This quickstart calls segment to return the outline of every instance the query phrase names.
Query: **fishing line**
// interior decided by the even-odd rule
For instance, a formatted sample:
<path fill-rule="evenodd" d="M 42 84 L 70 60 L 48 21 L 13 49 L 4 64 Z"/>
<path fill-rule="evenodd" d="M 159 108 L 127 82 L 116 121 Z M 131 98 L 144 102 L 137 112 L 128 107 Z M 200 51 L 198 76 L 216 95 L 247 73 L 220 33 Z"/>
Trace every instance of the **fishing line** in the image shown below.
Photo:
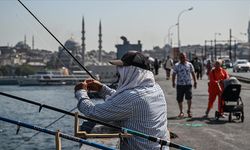
<path fill-rule="evenodd" d="M 49 34 L 61 45 L 74 60 L 77 64 L 81 67 L 89 74 L 91 78 L 95 79 L 95 77 L 81 64 L 71 53 L 58 39 L 54 36 L 52 32 L 50 32 L 50 30 L 36 17 L 24 4 L 20 1 L 22 0 L 18 0 L 19 3 L 32 15 Z"/>
<path fill-rule="evenodd" d="M 37 33 L 39 35 L 37 31 L 39 29 L 35 28 L 33 28 L 35 27 L 30 25 L 32 24 L 27 23 L 27 19 L 25 22 L 25 17 L 24 19 L 23 15 L 21 15 L 18 13 L 16 13 L 16 17 L 19 23 L 20 21 L 21 23 L 26 25 L 28 28 L 29 31 L 30 29 L 32 33 Z M 57 63 L 58 63 L 67 68 L 65 63 L 58 57 L 58 54 L 56 55 L 51 54 L 54 55 L 51 57 L 55 56 L 56 59 L 55 59 Z M 44 40 L 44 38 L 40 38 L 40 36 L 36 36 L 36 39 L 37 37 L 43 46 L 43 47 L 47 47 L 44 45 L 48 45 L 48 42 L 51 42 L 49 41 Z M 75 74 L 71 74 L 72 78 L 76 84 L 79 81 L 77 76 Z M 69 54 L 65 51 L 64 50 L 61 52 L 69 57 Z M 80 78 L 82 78 L 85 76 L 81 75 Z M 83 71 L 83 69 L 79 67 L 79 69 Z M 88 78 L 90 77 L 85 77 Z M 50 43 L 49 45 L 51 45 Z"/>
<path fill-rule="evenodd" d="M 16 146 L 13 150 L 14 150 L 21 147 L 21 146 L 29 141 L 34 137 L 38 135 L 38 134 L 42 132 L 40 131 L 37 132 L 28 138 L 29 139 L 23 140 L 25 141 Z M 46 129 L 61 119 L 67 115 L 65 114 L 64 114 L 52 122 L 48 125 L 44 127 Z M 73 108 L 73 109 L 68 112 L 70 112 L 74 111 L 77 107 Z"/>
<path fill-rule="evenodd" d="M 18 14 L 17 12 L 16 17 L 19 21 L 20 22 L 21 22 L 26 25 L 29 29 L 30 30 L 34 33 L 38 33 L 37 32 L 36 28 L 35 30 L 34 27 L 27 23 L 28 22 L 23 20 L 25 20 L 23 16 Z M 31 136 L 23 142 L 18 145 L 14 148 L 12 149 L 16 149 L 18 148 L 29 141 L 34 137 L 38 135 L 40 133 L 42 133 L 40 131 L 36 133 Z M 51 126 L 61 119 L 65 117 L 67 115 L 65 114 L 55 120 L 48 125 L 44 127 L 47 128 Z M 66 66 L 63 61 L 60 60 L 62 59 L 59 59 L 58 55 L 53 55 L 56 56 L 56 60 L 57 60 L 63 65 L 61 66 Z M 44 38 L 41 39 L 40 36 L 35 36 L 38 37 L 39 40 L 42 41 L 42 45 L 45 46 L 44 42 L 45 43 L 47 43 L 48 46 L 48 44 L 47 42 L 49 41 L 44 41 Z M 78 81 L 76 76 L 74 74 L 70 74 L 72 75 L 74 80 L 75 80 L 75 83 L 77 83 L 77 81 Z M 69 56 L 68 53 L 65 52 L 65 51 L 61 51 L 68 56 Z M 76 106 L 75 108 L 74 108 L 71 110 L 69 111 L 71 112 L 77 108 Z"/>

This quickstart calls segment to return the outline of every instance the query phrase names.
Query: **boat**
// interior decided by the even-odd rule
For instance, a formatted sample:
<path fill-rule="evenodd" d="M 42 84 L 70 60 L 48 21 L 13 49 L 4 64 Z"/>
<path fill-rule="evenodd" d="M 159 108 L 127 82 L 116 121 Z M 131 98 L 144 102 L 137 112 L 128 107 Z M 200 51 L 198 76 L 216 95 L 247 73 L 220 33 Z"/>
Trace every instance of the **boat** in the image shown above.
<path fill-rule="evenodd" d="M 17 79 L 20 77 L 16 76 L 0 76 L 0 85 L 17 85 L 18 84 Z"/>
<path fill-rule="evenodd" d="M 73 85 L 83 81 L 88 78 L 90 78 L 90 77 L 86 72 L 80 71 L 73 71 L 73 73 L 71 74 L 65 74 L 61 71 L 42 71 L 38 72 L 33 75 L 26 76 L 22 78 L 19 78 L 18 81 L 19 86 L 32 86 L 51 85 Z"/>

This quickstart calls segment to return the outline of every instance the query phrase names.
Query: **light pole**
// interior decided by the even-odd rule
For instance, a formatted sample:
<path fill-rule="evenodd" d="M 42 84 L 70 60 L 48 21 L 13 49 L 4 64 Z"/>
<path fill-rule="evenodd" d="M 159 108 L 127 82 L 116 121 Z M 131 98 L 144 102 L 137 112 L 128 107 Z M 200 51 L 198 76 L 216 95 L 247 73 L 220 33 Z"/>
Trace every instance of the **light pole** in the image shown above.
<path fill-rule="evenodd" d="M 168 33 L 164 38 L 164 45 L 166 45 L 166 43 L 170 46 L 169 47 L 168 53 L 171 53 L 172 47 L 172 41 L 171 36 L 174 35 L 170 32 L 172 28 L 176 26 L 178 24 L 175 24 L 171 26 L 168 28 Z M 165 49 L 164 54 L 164 59 L 166 57 L 166 53 L 167 49 Z M 168 38 L 168 42 L 166 42 L 167 37 Z"/>
<path fill-rule="evenodd" d="M 216 45 L 216 37 L 217 35 L 221 35 L 221 33 L 217 33 L 217 32 L 213 35 L 215 35 L 214 46 L 214 50 L 215 62 L 217 60 L 217 56 Z"/>
<path fill-rule="evenodd" d="M 171 29 L 177 25 L 178 24 L 175 24 L 171 26 L 168 28 L 168 43 L 171 47 L 172 46 L 171 43 L 171 39 L 170 41 L 171 32 L 170 34 Z"/>
<path fill-rule="evenodd" d="M 177 27 L 178 39 L 178 43 L 179 51 L 181 51 L 181 47 L 180 38 L 180 18 L 183 13 L 189 11 L 193 10 L 193 7 L 188 8 L 190 9 L 186 9 L 180 12 L 178 16 L 177 24 L 175 24 L 179 27 Z"/>

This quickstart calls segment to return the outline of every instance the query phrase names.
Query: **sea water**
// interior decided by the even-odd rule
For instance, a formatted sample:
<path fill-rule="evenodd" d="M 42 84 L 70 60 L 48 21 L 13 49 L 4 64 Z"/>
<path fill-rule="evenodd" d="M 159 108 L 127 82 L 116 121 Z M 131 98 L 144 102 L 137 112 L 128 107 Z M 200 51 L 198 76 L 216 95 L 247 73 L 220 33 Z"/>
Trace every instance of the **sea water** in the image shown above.
<path fill-rule="evenodd" d="M 77 101 L 74 97 L 74 86 L 22 86 L 24 87 L 16 86 L 0 86 L 0 91 L 40 103 L 48 105 L 69 111 L 76 107 Z M 22 150 L 42 150 L 55 149 L 55 137 L 51 135 L 44 133 L 39 133 L 38 135 L 34 136 L 38 131 L 33 130 L 22 127 L 16 136 L 17 125 L 11 124 L 6 122 L 0 121 L 0 150 L 11 150 L 15 149 Z M 38 106 L 10 98 L 0 95 L 0 116 L 3 117 L 23 122 L 42 127 L 46 127 L 47 126 L 60 117 L 64 115 L 64 114 L 51 110 L 44 108 L 39 113 L 39 106 Z M 66 115 L 64 117 L 47 128 L 48 129 L 55 131 L 59 129 L 61 132 L 72 135 L 74 134 L 74 117 Z M 79 150 L 79 144 L 75 142 L 62 139 L 62 149 L 71 150 Z M 100 100 L 92 100 L 96 103 L 101 103 L 104 101 Z M 71 112 L 78 112 L 77 108 Z"/>

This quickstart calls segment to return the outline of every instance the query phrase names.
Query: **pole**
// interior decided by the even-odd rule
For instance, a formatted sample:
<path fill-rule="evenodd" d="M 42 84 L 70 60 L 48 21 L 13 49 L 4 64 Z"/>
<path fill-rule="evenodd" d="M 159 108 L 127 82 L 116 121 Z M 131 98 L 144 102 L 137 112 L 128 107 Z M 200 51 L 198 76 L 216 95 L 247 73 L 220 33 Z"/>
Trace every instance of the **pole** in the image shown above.
<path fill-rule="evenodd" d="M 183 13 L 189 11 L 193 10 L 193 7 L 188 8 L 190 9 L 186 9 L 180 12 L 178 16 L 177 22 L 178 28 L 177 26 L 178 40 L 178 47 L 180 52 L 181 52 L 181 48 L 180 35 L 180 18 Z"/>
<path fill-rule="evenodd" d="M 210 47 L 211 57 L 212 61 L 214 61 L 214 55 L 212 50 L 213 46 L 213 41 L 211 39 L 210 43 L 211 41 L 211 49 Z"/>
<path fill-rule="evenodd" d="M 231 42 L 232 36 L 232 32 L 230 28 L 229 31 L 229 57 L 231 61 L 232 59 L 232 51 L 231 53 L 232 49 Z"/>
<path fill-rule="evenodd" d="M 221 33 L 215 33 L 214 46 L 214 52 L 215 60 L 217 60 L 217 53 L 216 40 L 216 35 L 221 35 Z"/>
<path fill-rule="evenodd" d="M 236 44 L 236 40 L 234 40 L 234 61 L 236 61 L 237 57 L 236 46 L 237 48 Z"/>
<path fill-rule="evenodd" d="M 216 46 L 216 38 L 214 41 L 214 52 L 215 62 L 217 59 Z"/>
<path fill-rule="evenodd" d="M 207 57 L 207 50 L 206 43 L 207 41 L 205 39 L 204 52 L 204 56 L 205 60 Z"/>

